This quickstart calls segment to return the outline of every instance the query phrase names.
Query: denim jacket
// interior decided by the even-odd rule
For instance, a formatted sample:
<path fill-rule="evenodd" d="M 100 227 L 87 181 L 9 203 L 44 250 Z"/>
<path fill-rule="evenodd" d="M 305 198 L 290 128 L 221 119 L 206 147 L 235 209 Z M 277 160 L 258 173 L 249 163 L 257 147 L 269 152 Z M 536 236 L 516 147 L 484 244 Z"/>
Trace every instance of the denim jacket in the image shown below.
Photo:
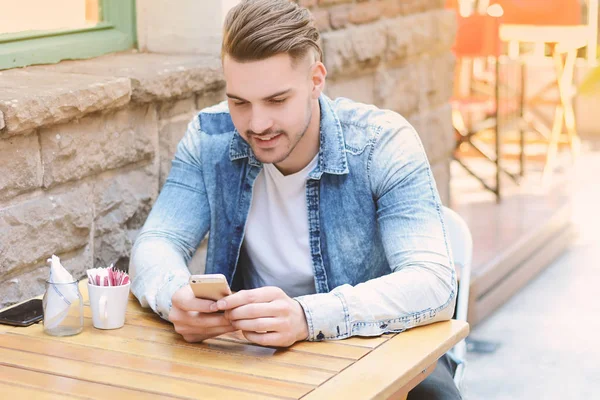
<path fill-rule="evenodd" d="M 332 101 L 323 94 L 319 100 L 321 113 L 318 164 L 309 175 L 306 185 L 310 246 L 316 293 L 295 298 L 303 308 L 309 328 L 309 340 L 340 339 L 352 336 L 374 336 L 452 318 L 455 302 L 456 280 L 435 183 L 422 145 L 413 127 L 397 113 L 341 98 Z M 202 240 L 209 232 L 206 273 L 223 273 L 234 290 L 243 288 L 239 271 L 251 263 L 242 246 L 254 181 L 263 167 L 233 125 L 226 101 L 201 111 L 191 122 L 177 149 L 169 176 L 145 224 L 137 238 L 131 256 L 132 291 L 144 307 L 150 307 L 163 318 L 168 319 L 172 295 L 188 282 L 189 273 L 187 265 Z"/>

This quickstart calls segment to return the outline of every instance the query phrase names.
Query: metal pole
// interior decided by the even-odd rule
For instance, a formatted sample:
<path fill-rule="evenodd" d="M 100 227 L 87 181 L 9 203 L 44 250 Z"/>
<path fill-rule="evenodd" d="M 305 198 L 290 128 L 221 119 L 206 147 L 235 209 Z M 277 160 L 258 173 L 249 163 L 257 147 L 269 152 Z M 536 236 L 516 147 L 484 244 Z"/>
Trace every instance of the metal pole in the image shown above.
<path fill-rule="evenodd" d="M 496 200 L 499 204 L 501 200 L 501 185 L 500 181 L 501 177 L 501 170 L 500 172 L 501 165 L 500 161 L 501 157 L 501 152 L 500 139 L 501 129 L 500 106 L 500 84 L 499 61 L 499 55 L 496 55 L 495 60 L 495 101 L 496 105 L 495 109 L 496 119 L 496 125 L 495 146 L 496 158 L 495 162 L 496 166 L 495 176 L 496 184 Z"/>
<path fill-rule="evenodd" d="M 525 141 L 526 127 L 524 123 L 525 92 L 526 76 L 526 66 L 523 60 L 518 60 L 520 65 L 521 75 L 520 89 L 519 112 L 519 121 L 518 126 L 520 138 L 520 176 L 524 178 L 525 170 Z"/>

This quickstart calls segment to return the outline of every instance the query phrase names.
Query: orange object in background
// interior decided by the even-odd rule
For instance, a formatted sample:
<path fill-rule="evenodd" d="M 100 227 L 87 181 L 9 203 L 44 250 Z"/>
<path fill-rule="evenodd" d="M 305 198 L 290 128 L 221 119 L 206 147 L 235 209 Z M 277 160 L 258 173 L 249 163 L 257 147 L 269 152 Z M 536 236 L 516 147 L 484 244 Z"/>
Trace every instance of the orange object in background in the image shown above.
<path fill-rule="evenodd" d="M 505 12 L 502 18 L 502 23 L 511 24 L 542 25 L 578 25 L 582 23 L 582 12 L 579 0 L 492 0 L 489 4 L 500 4 Z M 455 2 L 458 0 L 448 0 L 448 2 Z"/>
<path fill-rule="evenodd" d="M 457 57 L 485 57 L 492 56 L 496 57 L 500 54 L 501 44 L 499 36 L 499 19 L 488 15 L 474 14 L 467 17 L 463 17 L 457 14 L 457 32 L 453 51 Z"/>

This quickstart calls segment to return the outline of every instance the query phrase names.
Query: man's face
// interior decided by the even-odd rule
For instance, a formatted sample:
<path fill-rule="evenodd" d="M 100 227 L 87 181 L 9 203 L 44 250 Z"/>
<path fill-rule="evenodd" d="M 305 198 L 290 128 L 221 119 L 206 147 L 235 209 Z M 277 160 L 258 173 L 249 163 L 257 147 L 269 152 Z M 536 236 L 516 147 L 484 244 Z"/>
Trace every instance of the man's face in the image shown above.
<path fill-rule="evenodd" d="M 234 124 L 241 136 L 251 147 L 257 159 L 264 163 L 279 163 L 294 156 L 293 151 L 303 138 L 311 120 L 313 103 L 319 96 L 315 93 L 311 71 L 313 60 L 309 55 L 294 66 L 288 54 L 280 54 L 264 60 L 241 63 L 225 55 L 223 62 L 223 66 L 230 113 Z"/>

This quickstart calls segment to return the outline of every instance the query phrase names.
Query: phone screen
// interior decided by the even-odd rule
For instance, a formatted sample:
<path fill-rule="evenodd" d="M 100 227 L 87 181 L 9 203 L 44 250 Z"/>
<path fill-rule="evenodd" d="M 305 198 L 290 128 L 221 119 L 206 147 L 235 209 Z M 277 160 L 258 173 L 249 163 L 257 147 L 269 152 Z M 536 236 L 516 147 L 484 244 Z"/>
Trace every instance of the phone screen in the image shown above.
<path fill-rule="evenodd" d="M 0 312 L 0 323 L 19 326 L 27 326 L 39 321 L 43 318 L 43 308 L 41 299 L 31 299 L 31 300 L 4 311 Z"/>

